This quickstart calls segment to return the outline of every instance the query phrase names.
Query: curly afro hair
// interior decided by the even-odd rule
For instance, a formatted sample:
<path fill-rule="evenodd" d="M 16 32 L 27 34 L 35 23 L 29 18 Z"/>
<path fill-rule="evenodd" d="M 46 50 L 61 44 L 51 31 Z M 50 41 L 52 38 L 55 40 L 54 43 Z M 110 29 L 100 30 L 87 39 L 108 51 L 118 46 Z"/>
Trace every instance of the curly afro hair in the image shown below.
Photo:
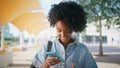
<path fill-rule="evenodd" d="M 52 5 L 50 10 L 48 14 L 48 21 L 50 22 L 50 26 L 53 27 L 54 27 L 57 22 L 60 21 L 64 21 L 64 23 L 68 25 L 69 29 L 72 29 L 70 30 L 77 32 L 81 32 L 86 26 L 86 22 L 87 24 L 86 19 L 86 14 L 83 9 L 81 5 L 76 3 L 77 2 L 69 1 L 64 1 L 62 2 L 58 3 L 60 4 L 56 4 Z"/>

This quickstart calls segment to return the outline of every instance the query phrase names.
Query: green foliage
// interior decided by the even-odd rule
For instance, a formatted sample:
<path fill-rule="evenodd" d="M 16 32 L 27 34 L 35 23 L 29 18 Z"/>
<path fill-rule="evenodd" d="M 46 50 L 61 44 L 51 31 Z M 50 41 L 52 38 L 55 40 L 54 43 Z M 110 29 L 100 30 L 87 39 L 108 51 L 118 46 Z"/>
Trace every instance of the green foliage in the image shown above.
<path fill-rule="evenodd" d="M 19 43 L 19 38 L 18 37 L 15 37 L 11 38 L 5 38 L 4 41 L 4 45 L 7 44 L 11 46 L 17 46 Z"/>
<path fill-rule="evenodd" d="M 80 1 L 77 0 L 77 2 L 79 2 L 84 8 L 87 13 L 88 21 L 89 22 L 95 21 L 95 22 L 99 20 L 100 17 L 101 20 L 106 19 L 107 19 L 108 22 L 105 24 L 109 24 L 105 26 L 110 27 L 110 24 L 111 26 L 114 22 L 114 25 L 120 25 L 119 22 L 120 24 L 120 6 L 119 8 L 120 4 L 120 0 L 78 0 Z M 112 21 L 114 17 L 119 17 L 117 19 L 111 22 L 110 22 L 112 18 Z"/>

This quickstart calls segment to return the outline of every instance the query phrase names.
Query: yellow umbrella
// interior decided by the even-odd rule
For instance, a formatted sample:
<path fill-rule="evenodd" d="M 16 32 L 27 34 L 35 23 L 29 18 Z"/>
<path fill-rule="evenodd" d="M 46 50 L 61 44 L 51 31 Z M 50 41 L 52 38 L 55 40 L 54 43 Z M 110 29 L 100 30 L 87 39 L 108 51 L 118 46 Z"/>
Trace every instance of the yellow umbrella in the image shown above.
<path fill-rule="evenodd" d="M 17 17 L 29 11 L 34 10 L 40 10 L 41 8 L 38 0 L 0 0 L 0 25 L 4 26 L 5 25 L 9 22 L 16 18 Z"/>

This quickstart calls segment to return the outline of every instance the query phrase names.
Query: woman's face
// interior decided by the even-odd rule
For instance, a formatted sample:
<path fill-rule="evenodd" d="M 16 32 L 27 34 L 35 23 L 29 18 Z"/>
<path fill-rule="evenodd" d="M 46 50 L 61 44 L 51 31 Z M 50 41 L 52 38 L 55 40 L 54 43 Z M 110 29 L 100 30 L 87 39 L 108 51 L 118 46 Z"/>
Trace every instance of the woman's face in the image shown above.
<path fill-rule="evenodd" d="M 71 40 L 72 38 L 71 37 L 72 33 L 72 29 L 71 31 L 66 24 L 62 21 L 58 21 L 56 24 L 57 35 L 62 43 L 64 44 L 68 44 Z"/>

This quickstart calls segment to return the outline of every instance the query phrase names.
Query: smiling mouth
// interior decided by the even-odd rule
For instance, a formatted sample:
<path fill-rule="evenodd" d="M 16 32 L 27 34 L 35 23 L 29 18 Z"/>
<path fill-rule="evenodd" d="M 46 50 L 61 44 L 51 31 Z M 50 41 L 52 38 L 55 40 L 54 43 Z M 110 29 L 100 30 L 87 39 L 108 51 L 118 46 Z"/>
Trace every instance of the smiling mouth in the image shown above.
<path fill-rule="evenodd" d="M 62 40 L 66 40 L 68 38 L 61 38 Z"/>
<path fill-rule="evenodd" d="M 61 38 L 62 41 L 67 41 L 67 38 Z"/>

